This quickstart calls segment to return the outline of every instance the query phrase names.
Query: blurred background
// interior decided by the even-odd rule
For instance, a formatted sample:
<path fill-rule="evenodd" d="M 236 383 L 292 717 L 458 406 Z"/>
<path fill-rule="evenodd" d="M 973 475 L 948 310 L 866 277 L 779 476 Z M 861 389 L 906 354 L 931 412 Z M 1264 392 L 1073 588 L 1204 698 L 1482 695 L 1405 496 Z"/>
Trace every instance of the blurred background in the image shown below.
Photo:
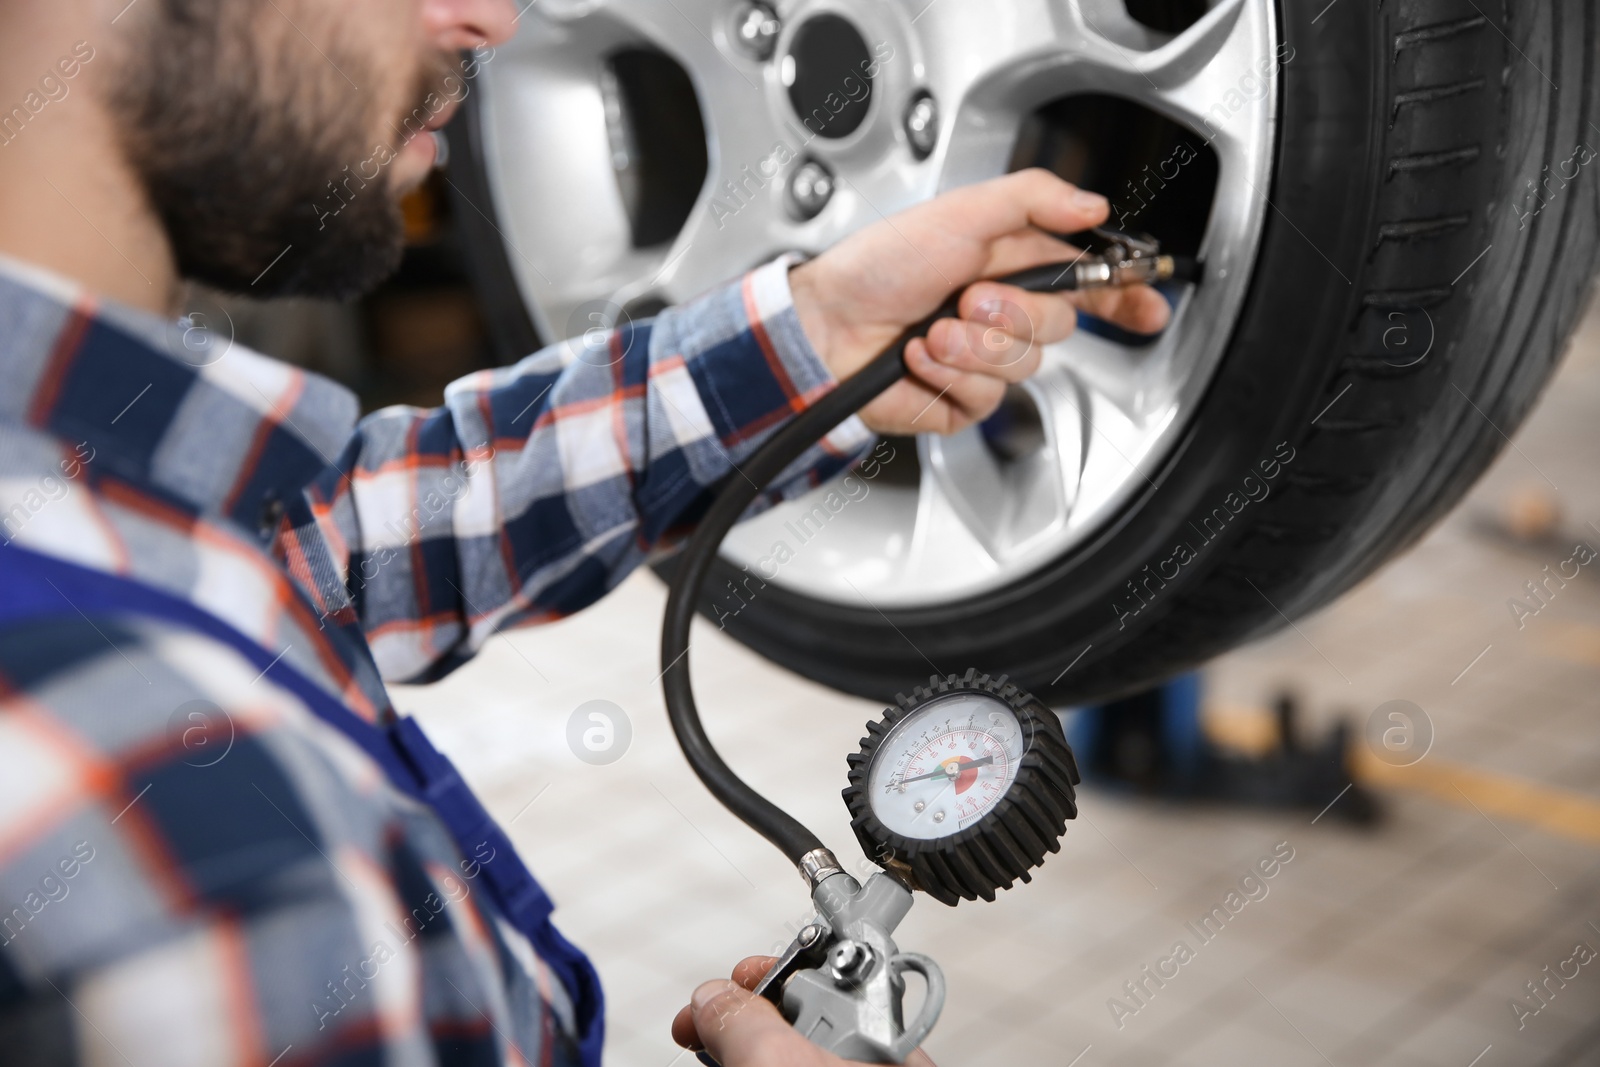
<path fill-rule="evenodd" d="M 936 956 L 952 981 L 947 1010 L 927 1049 L 942 1065 L 1391 1064 L 1407 1067 L 1562 1067 L 1600 1063 L 1600 744 L 1595 715 L 1600 676 L 1600 560 L 1561 583 L 1546 579 L 1583 546 L 1600 546 L 1600 425 L 1600 308 L 1591 307 L 1551 388 L 1485 479 L 1428 538 L 1329 608 L 1212 664 L 1198 681 L 1206 744 L 1235 759 L 1271 759 L 1285 741 L 1279 703 L 1292 695 L 1302 745 L 1348 723 L 1347 786 L 1370 797 L 1383 817 L 1370 825 L 1349 818 L 1347 793 L 1334 782 L 1324 808 L 1221 804 L 1105 782 L 1088 784 L 1059 856 L 994 904 L 920 905 L 900 931 L 900 944 Z M 656 651 L 664 585 L 642 572 L 596 607 L 568 621 L 494 638 L 478 660 L 437 686 L 399 689 L 397 699 L 471 778 L 558 902 L 558 924 L 594 957 L 608 990 L 609 1063 L 645 1067 L 692 1062 L 669 1041 L 668 1023 L 697 981 L 724 974 L 743 955 L 778 951 L 810 914 L 802 885 L 777 853 L 721 809 L 688 771 L 664 719 Z M 494 362 L 485 317 L 468 283 L 448 200 L 438 178 L 407 205 L 412 244 L 400 275 L 357 305 L 224 303 L 240 342 L 331 375 L 357 388 L 368 406 L 438 403 L 445 382 Z M 862 863 L 840 797 L 847 753 L 882 707 L 806 682 L 703 625 L 694 642 L 696 684 L 712 735 L 734 766 L 820 834 L 851 865 Z M 576 711 L 601 706 L 619 726 L 612 763 L 584 763 L 567 740 Z M 1208 941 L 1197 927 L 1267 857 L 1278 870 Z M 1392 722 L 1410 731 L 1400 758 L 1381 739 Z"/>

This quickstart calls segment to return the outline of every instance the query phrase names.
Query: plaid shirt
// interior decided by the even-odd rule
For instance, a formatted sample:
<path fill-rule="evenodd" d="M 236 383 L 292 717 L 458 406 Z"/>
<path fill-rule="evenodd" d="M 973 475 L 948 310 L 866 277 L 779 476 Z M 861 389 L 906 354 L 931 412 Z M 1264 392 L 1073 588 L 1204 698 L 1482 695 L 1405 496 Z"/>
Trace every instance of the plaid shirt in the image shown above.
<path fill-rule="evenodd" d="M 441 409 L 385 409 L 357 422 L 356 398 L 330 382 L 125 308 L 103 305 L 61 280 L 10 262 L 0 272 L 0 517 L 5 542 L 139 582 L 204 608 L 378 725 L 395 717 L 382 681 L 435 679 L 470 657 L 500 627 L 559 618 L 593 602 L 698 518 L 716 485 L 773 430 L 834 384 L 802 333 L 789 296 L 786 258 L 649 322 L 547 349 L 510 368 L 483 372 L 451 385 Z M 525 940 L 471 889 L 474 870 L 433 814 L 392 789 L 375 763 L 227 645 L 158 619 L 78 614 L 0 631 L 0 1053 L 7 1064 L 299 1065 L 317 1062 L 568 1064 L 575 1056 L 571 1001 Z M 772 496 L 795 495 L 847 466 L 869 435 L 852 419 L 787 474 Z"/>

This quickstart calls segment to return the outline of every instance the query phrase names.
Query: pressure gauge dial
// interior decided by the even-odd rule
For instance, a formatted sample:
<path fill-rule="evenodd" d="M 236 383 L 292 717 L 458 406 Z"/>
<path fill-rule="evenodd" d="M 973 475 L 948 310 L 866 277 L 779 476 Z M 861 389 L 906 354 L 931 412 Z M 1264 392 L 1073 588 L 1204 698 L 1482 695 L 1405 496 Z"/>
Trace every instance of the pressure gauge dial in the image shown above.
<path fill-rule="evenodd" d="M 859 752 L 850 756 L 849 786 L 843 792 L 856 834 L 868 856 L 948 905 L 967 899 L 993 900 L 995 891 L 1030 879 L 1029 871 L 1058 847 L 1068 819 L 1076 816 L 1075 791 L 1080 776 L 1055 713 L 1003 677 L 993 678 L 975 671 L 932 679 L 870 725 Z"/>

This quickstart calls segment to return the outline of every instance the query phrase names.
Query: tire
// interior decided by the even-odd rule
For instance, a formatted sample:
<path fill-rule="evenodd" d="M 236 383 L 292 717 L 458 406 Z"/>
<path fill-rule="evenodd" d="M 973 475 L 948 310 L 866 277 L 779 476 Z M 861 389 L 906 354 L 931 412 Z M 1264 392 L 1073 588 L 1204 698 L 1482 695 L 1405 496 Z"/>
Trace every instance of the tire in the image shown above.
<path fill-rule="evenodd" d="M 1589 293 L 1600 239 L 1600 54 L 1600 3 L 1590 0 L 1513 4 L 1508 0 L 1403 0 L 1385 3 L 1279 4 L 1283 38 L 1297 53 L 1281 78 L 1281 120 L 1269 215 L 1249 296 L 1223 363 L 1186 435 L 1142 493 L 1093 538 L 1027 579 L 992 593 L 925 609 L 880 611 L 840 606 L 768 585 L 726 627 L 733 636 L 805 677 L 881 700 L 933 674 L 977 668 L 1011 675 L 1045 699 L 1060 705 L 1122 694 L 1187 670 L 1332 601 L 1420 537 L 1459 500 L 1506 443 L 1547 382 Z M 1548 179 L 1542 199 L 1532 199 L 1532 180 L 1573 170 L 1576 180 Z"/>

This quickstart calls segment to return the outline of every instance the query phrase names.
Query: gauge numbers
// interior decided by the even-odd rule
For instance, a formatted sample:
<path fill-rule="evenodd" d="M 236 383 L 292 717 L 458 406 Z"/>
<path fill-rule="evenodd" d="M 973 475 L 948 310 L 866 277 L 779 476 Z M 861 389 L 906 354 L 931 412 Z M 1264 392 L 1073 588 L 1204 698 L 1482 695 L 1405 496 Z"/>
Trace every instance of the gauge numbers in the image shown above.
<path fill-rule="evenodd" d="M 869 775 L 868 794 L 873 812 L 886 829 L 910 838 L 928 840 L 949 836 L 974 824 L 994 808 L 1015 779 L 1025 745 L 1017 715 L 1002 701 L 981 693 L 957 693 L 930 702 L 898 722 L 880 747 Z"/>

